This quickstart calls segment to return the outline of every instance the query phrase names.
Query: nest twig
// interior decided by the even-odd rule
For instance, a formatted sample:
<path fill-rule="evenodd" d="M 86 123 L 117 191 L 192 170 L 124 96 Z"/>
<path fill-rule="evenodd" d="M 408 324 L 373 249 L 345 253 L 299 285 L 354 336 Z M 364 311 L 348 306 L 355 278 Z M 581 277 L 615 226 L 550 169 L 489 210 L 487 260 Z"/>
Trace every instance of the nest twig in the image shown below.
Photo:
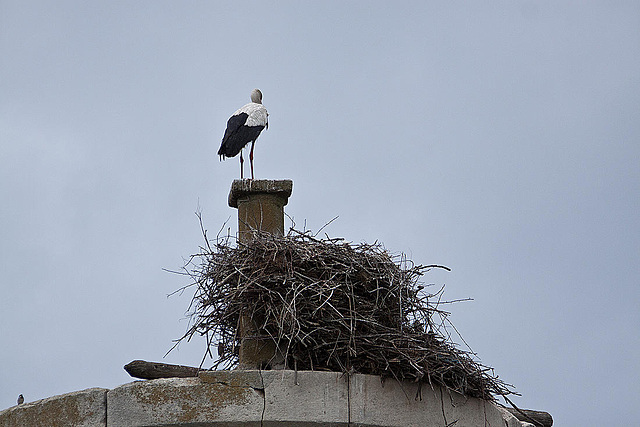
<path fill-rule="evenodd" d="M 207 355 L 213 359 L 211 348 L 217 346 L 218 356 L 211 369 L 234 367 L 238 363 L 237 349 L 239 345 L 238 327 L 242 315 L 257 320 L 262 339 L 272 339 L 285 356 L 285 364 L 301 370 L 328 370 L 341 372 L 373 374 L 441 386 L 468 396 L 492 400 L 497 396 L 512 394 L 511 387 L 494 376 L 491 369 L 476 361 L 473 353 L 459 349 L 445 330 L 448 313 L 440 308 L 443 288 L 433 294 L 427 293 L 419 279 L 428 269 L 446 267 L 435 265 L 415 265 L 402 255 L 392 256 L 379 244 L 352 244 L 340 239 L 319 239 L 310 233 L 293 230 L 281 238 L 261 232 L 245 245 L 229 237 L 219 237 L 210 244 L 205 233 L 206 247 L 191 258 L 185 269 L 192 278 L 196 289 L 189 310 L 190 326 L 180 341 L 202 334 L 207 340 Z"/>

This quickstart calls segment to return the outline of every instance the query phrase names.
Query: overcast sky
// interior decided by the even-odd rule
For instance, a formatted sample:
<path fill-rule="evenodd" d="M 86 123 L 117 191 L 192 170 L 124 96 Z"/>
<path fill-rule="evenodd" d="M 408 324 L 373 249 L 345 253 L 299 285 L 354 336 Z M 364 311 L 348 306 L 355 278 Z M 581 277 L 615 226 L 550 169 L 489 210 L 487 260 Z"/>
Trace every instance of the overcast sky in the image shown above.
<path fill-rule="evenodd" d="M 229 115 L 248 101 L 251 89 L 261 88 L 271 123 L 257 141 L 255 155 L 256 178 L 294 180 L 293 194 L 286 210 L 300 228 L 318 229 L 335 216 L 340 216 L 324 231 L 355 242 L 380 240 L 392 252 L 404 252 L 417 263 L 447 265 L 453 270 L 430 272 L 424 281 L 446 286 L 445 297 L 475 299 L 450 307 L 452 321 L 482 361 L 523 395 L 515 400 L 521 407 L 549 411 L 561 426 L 631 425 L 640 419 L 640 5 L 637 1 L 302 2 L 0 1 L 0 410 L 12 406 L 20 392 L 29 401 L 92 387 L 112 388 L 132 380 L 121 367 L 136 358 L 197 366 L 204 351 L 204 340 L 193 340 L 163 359 L 172 342 L 184 333 L 190 294 L 166 298 L 187 281 L 162 269 L 177 269 L 203 243 L 195 213 L 199 208 L 212 235 L 228 220 L 234 232 L 237 212 L 226 204 L 231 181 L 240 176 L 237 157 L 220 163 L 216 155 Z"/>

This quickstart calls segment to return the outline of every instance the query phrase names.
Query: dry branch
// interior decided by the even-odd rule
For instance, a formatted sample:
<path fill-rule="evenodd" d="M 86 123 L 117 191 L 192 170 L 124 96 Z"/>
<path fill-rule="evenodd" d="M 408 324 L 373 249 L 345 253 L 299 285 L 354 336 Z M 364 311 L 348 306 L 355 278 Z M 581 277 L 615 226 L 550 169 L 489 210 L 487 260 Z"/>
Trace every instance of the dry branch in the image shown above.
<path fill-rule="evenodd" d="M 155 362 L 151 362 L 140 360 L 134 360 L 123 367 L 132 377 L 145 379 L 171 378 L 176 377 L 196 377 L 201 369 L 193 367 Z"/>

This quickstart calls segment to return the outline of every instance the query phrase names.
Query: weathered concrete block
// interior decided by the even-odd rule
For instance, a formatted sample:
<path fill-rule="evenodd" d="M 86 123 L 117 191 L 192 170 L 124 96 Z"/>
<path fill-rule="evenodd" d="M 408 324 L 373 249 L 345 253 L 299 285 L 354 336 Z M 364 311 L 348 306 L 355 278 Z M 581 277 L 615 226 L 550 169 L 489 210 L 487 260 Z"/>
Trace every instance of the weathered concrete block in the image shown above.
<path fill-rule="evenodd" d="M 107 395 L 107 418 L 109 427 L 140 426 L 204 426 L 225 423 L 224 425 L 250 425 L 254 422 L 259 424 L 264 406 L 263 391 L 241 383 L 225 382 L 205 382 L 198 378 L 169 378 L 128 383 L 109 391 Z"/>
<path fill-rule="evenodd" d="M 356 374 L 351 377 L 350 390 L 350 399 L 351 407 L 350 420 L 354 425 L 371 426 L 436 426 L 453 425 L 457 427 L 468 426 L 483 426 L 520 427 L 520 422 L 508 413 L 503 413 L 496 405 L 480 399 L 468 398 L 456 393 L 450 393 L 438 387 L 431 388 L 428 384 L 424 384 L 419 388 L 418 384 L 409 382 L 400 383 L 391 379 L 382 382 L 378 376 Z"/>
<path fill-rule="evenodd" d="M 288 370 L 262 371 L 265 397 L 265 408 L 264 419 L 265 425 L 282 425 L 286 422 L 296 426 L 331 426 L 348 425 L 349 415 L 349 398 L 346 377 L 339 373 L 334 372 L 304 371 L 295 372 Z"/>
<path fill-rule="evenodd" d="M 0 426 L 5 427 L 100 427 L 106 427 L 106 398 L 108 390 L 100 388 L 92 388 L 84 390 L 73 392 L 15 406 L 0 412 Z"/>

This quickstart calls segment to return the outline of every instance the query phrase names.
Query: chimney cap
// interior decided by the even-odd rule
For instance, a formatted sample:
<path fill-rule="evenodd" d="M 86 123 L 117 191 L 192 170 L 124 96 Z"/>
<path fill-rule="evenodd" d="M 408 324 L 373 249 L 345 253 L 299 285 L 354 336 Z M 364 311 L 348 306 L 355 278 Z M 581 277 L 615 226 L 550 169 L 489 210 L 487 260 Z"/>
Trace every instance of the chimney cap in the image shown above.
<path fill-rule="evenodd" d="M 239 180 L 237 179 L 233 181 L 228 198 L 228 203 L 230 207 L 238 208 L 238 200 L 252 194 L 271 194 L 279 196 L 284 200 L 284 205 L 286 205 L 291 194 L 292 194 L 293 182 L 292 180 L 265 180 L 245 179 Z"/>

